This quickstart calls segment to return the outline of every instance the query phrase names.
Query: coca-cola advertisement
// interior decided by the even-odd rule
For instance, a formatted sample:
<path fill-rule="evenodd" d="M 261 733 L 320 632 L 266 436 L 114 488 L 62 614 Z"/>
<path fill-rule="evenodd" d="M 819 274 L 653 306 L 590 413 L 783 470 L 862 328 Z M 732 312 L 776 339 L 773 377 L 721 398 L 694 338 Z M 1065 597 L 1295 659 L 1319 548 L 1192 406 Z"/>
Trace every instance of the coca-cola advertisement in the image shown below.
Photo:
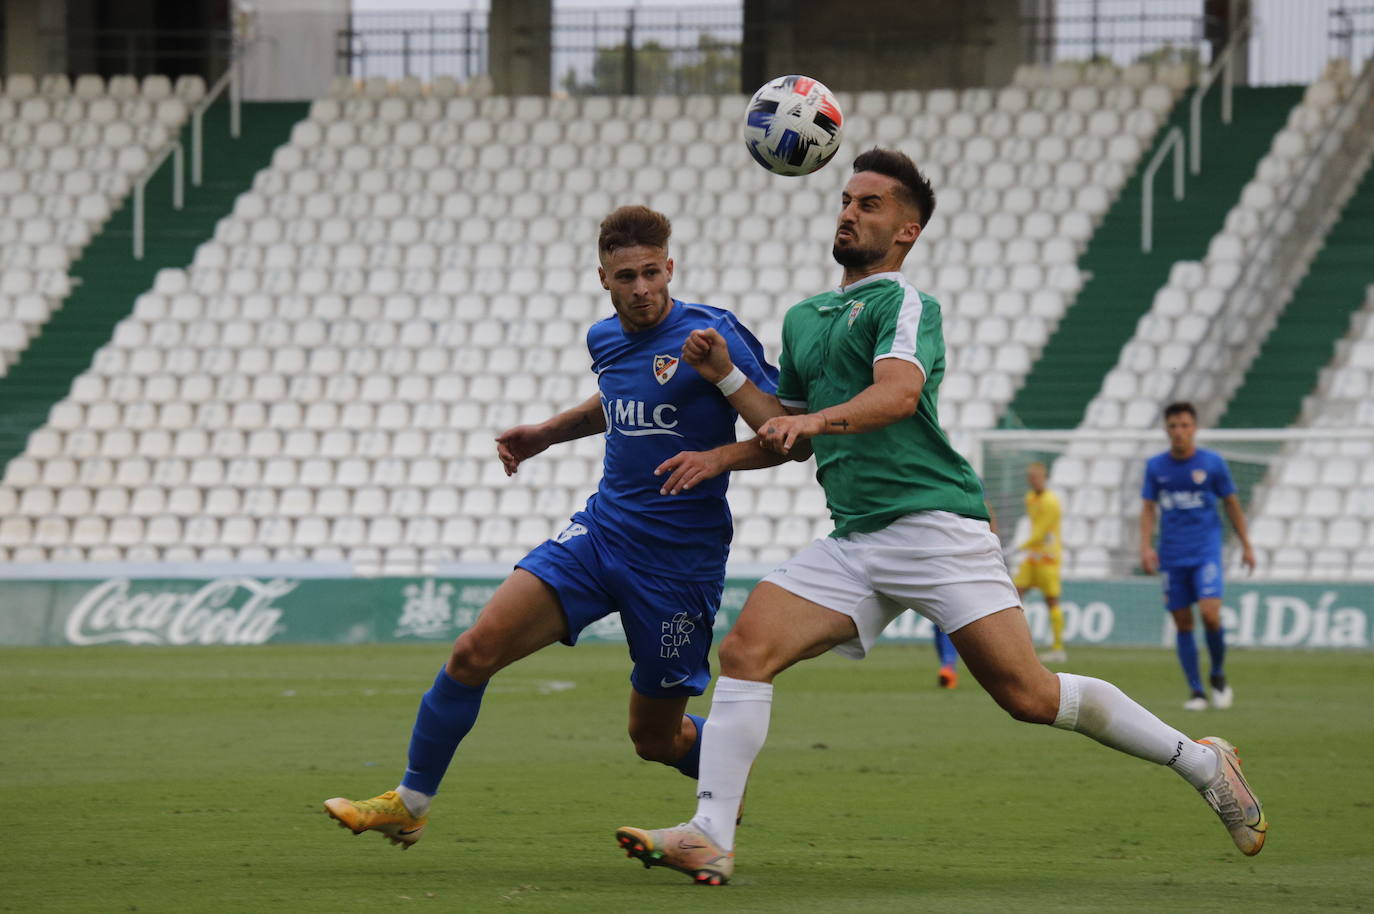
<path fill-rule="evenodd" d="M 56 645 L 247 646 L 269 643 L 344 643 L 449 642 L 473 624 L 500 581 L 493 578 L 422 577 L 329 578 L 229 575 L 210 579 L 0 579 L 0 646 Z M 1231 642 L 1239 646 L 1353 649 L 1373 648 L 1374 585 L 1267 582 L 1228 590 L 1221 616 Z M 1062 602 L 1066 640 L 1076 644 L 1146 645 L 1175 643 L 1169 615 L 1162 611 L 1157 581 L 1138 579 L 1110 581 L 1068 581 Z M 717 637 L 727 631 L 755 580 L 739 577 L 728 579 L 715 626 Z M 882 636 L 889 642 L 925 642 L 931 638 L 930 622 L 910 612 L 896 618 Z M 581 641 L 624 641 L 619 619 L 612 614 L 582 632 Z M 1027 620 L 1036 638 L 1048 637 L 1048 614 L 1043 603 L 1032 599 L 1026 606 Z M 692 636 L 683 627 L 664 634 L 669 641 Z"/>

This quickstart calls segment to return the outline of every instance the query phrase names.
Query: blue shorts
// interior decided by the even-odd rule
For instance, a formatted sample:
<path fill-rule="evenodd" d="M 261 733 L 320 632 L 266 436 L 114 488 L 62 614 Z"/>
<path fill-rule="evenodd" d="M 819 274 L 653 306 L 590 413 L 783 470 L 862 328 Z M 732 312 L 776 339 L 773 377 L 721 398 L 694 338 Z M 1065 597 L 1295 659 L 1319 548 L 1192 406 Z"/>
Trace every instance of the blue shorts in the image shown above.
<path fill-rule="evenodd" d="M 557 593 L 570 632 L 564 642 L 572 646 L 586 626 L 612 613 L 619 613 L 633 665 L 630 680 L 635 691 L 650 698 L 663 698 L 702 695 L 710 681 L 709 653 L 712 641 L 714 619 L 723 593 L 724 579 L 694 581 L 655 576 L 619 563 L 616 555 L 598 535 L 593 521 L 584 518 L 534 549 L 515 565 L 537 576 Z"/>
<path fill-rule="evenodd" d="M 1224 584 L 1221 561 L 1218 557 L 1193 566 L 1175 567 L 1162 570 L 1162 576 L 1165 608 L 1170 611 L 1188 608 L 1201 599 L 1222 598 Z"/>

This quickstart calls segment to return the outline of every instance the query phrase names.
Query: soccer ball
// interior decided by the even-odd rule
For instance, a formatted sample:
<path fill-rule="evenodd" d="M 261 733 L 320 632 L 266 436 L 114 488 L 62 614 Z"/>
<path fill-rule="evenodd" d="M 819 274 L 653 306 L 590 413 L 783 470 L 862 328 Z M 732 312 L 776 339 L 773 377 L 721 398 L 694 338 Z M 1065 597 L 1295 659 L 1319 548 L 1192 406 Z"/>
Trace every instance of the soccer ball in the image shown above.
<path fill-rule="evenodd" d="M 798 74 L 773 79 L 758 90 L 749 102 L 743 127 L 743 139 L 754 160 L 771 172 L 781 175 L 796 176 L 809 174 L 821 168 L 834 157 L 841 143 L 843 116 L 833 95 L 828 88 L 815 79 Z"/>

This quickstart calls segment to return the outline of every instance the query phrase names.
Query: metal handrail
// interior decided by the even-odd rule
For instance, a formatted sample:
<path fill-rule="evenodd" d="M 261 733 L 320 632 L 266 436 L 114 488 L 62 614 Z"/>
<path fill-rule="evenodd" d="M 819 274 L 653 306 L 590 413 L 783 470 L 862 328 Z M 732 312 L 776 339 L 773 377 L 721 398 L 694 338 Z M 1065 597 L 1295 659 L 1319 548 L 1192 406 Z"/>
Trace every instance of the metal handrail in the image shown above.
<path fill-rule="evenodd" d="M 1236 49 L 1251 34 L 1253 21 L 1248 16 L 1236 29 L 1222 53 L 1203 76 L 1191 100 L 1190 121 L 1191 145 L 1191 172 L 1196 175 L 1201 172 L 1201 105 L 1204 97 L 1214 83 L 1219 73 L 1223 75 L 1222 122 L 1230 125 L 1232 118 L 1232 99 L 1234 80 L 1234 60 Z"/>
<path fill-rule="evenodd" d="M 1153 230 L 1153 186 L 1155 175 L 1170 151 L 1174 151 L 1174 197 L 1176 201 L 1183 199 L 1185 194 L 1184 181 L 1184 137 L 1180 127 L 1174 125 L 1166 134 L 1165 138 L 1156 151 L 1143 174 L 1142 184 L 1141 235 L 1141 248 L 1144 253 L 1152 252 Z"/>
<path fill-rule="evenodd" d="M 226 86 L 237 85 L 239 78 L 239 61 L 242 55 L 237 53 L 225 71 L 192 112 L 191 152 L 191 181 L 194 186 L 200 186 L 203 179 L 203 115 L 224 91 Z M 236 88 L 230 94 L 231 113 L 230 124 L 231 137 L 235 138 L 239 137 L 241 94 Z"/>
<path fill-rule="evenodd" d="M 1294 218 L 1301 209 L 1298 195 L 1309 192 L 1308 206 L 1317 205 L 1315 183 L 1332 156 L 1336 155 L 1348 140 L 1345 130 L 1356 130 L 1358 125 L 1352 114 L 1374 94 L 1374 62 L 1370 62 L 1354 83 L 1298 173 L 1289 180 L 1289 189 L 1282 201 L 1270 209 L 1268 217 L 1256 233 L 1260 247 L 1246 259 L 1239 275 L 1227 290 L 1221 307 L 1210 322 L 1206 334 L 1196 345 L 1196 352 L 1209 345 L 1216 345 L 1219 351 L 1216 359 L 1178 373 L 1171 394 L 1172 399 L 1193 398 L 1203 378 L 1223 379 L 1251 361 L 1269 330 L 1263 329 L 1266 317 L 1241 317 L 1237 310 L 1239 301 L 1253 299 L 1269 281 L 1263 273 L 1275 269 L 1278 252 L 1274 247 L 1286 233 L 1280 229 L 1281 220 Z M 1256 332 L 1248 333 L 1244 344 L 1228 344 L 1225 338 L 1230 329 L 1242 320 Z M 1216 418 L 1211 405 L 1205 404 L 1201 418 L 1209 422 Z M 1211 394 L 1214 401 L 1226 402 L 1230 395 L 1219 389 Z M 1294 264 L 1289 263 L 1283 269 L 1292 271 Z M 1305 237 L 1300 242 L 1309 243 L 1314 239 Z"/>
<path fill-rule="evenodd" d="M 170 154 L 174 155 L 173 178 L 173 207 L 180 211 L 184 205 L 184 153 L 182 143 L 176 139 L 136 179 L 133 191 L 134 200 L 132 222 L 132 251 L 134 259 L 142 261 L 144 254 L 145 220 L 144 216 L 145 208 L 144 198 L 146 186 Z"/>

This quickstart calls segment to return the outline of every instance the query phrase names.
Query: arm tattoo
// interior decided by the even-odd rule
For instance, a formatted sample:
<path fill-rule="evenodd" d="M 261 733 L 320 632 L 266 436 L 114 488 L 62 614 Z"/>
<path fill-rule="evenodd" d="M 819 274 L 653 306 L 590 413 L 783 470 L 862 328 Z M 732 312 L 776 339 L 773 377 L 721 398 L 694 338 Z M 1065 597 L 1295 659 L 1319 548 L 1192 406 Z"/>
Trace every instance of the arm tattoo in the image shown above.
<path fill-rule="evenodd" d="M 841 432 L 847 432 L 850 426 L 849 420 L 841 418 L 840 419 L 828 420 L 828 426 L 833 429 L 837 429 Z"/>

